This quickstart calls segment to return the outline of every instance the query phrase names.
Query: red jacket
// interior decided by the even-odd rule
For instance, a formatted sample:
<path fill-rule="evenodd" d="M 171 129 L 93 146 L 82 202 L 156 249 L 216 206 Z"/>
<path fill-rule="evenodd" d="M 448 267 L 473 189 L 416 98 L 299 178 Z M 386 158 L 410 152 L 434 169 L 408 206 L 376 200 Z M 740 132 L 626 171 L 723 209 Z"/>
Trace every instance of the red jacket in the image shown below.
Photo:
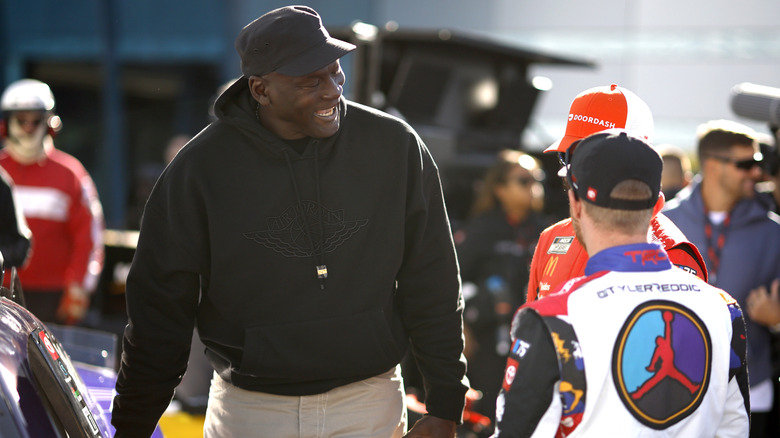
<path fill-rule="evenodd" d="M 540 236 L 531 264 L 527 298 L 529 302 L 545 296 L 567 280 L 584 275 L 585 266 L 589 258 L 585 250 L 576 238 L 572 225 L 571 218 L 567 218 L 545 229 Z M 707 281 L 707 270 L 700 252 L 667 217 L 660 213 L 651 220 L 649 233 L 652 241 L 661 243 L 673 264 Z"/>
<path fill-rule="evenodd" d="M 103 233 L 104 229 L 102 209 L 94 183 L 84 167 L 76 158 L 54 148 L 47 150 L 46 157 L 35 163 L 27 165 L 18 163 L 9 156 L 7 151 L 0 151 L 0 164 L 8 173 L 14 181 L 17 197 L 32 234 L 31 252 L 27 265 L 18 272 L 24 291 L 48 290 L 63 290 L 72 283 L 80 285 L 88 292 L 94 291 L 104 263 Z"/>

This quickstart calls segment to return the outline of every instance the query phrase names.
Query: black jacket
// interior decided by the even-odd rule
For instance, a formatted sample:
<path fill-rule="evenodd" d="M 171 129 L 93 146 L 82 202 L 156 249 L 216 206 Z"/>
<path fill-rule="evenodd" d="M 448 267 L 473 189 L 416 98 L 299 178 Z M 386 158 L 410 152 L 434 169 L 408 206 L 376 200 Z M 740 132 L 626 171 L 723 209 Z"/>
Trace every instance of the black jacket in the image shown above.
<path fill-rule="evenodd" d="M 164 411 L 185 369 L 193 327 L 196 323 L 210 361 L 221 377 L 241 388 L 283 395 L 311 395 L 385 372 L 400 362 L 410 343 L 426 382 L 428 411 L 435 416 L 459 421 L 463 407 L 465 361 L 462 357 L 462 312 L 457 265 L 437 169 L 422 141 L 408 125 L 387 114 L 341 99 L 341 130 L 329 139 L 312 139 L 301 155 L 258 123 L 244 77 L 219 97 L 214 111 L 219 118 L 184 147 L 160 177 L 145 208 L 137 251 L 127 282 L 128 324 L 112 419 L 117 429 L 150 430 Z M 327 278 L 318 279 L 316 266 L 327 266 Z"/>
<path fill-rule="evenodd" d="M 540 234 L 553 221 L 532 211 L 522 222 L 515 224 L 509 223 L 506 214 L 498 207 L 470 219 L 463 228 L 456 233 L 458 237 L 457 250 L 462 281 L 476 284 L 481 291 L 489 289 L 486 285 L 487 280 L 498 277 L 505 282 L 513 299 L 511 308 L 514 310 L 525 302 L 530 263 Z"/>
<path fill-rule="evenodd" d="M 16 200 L 12 190 L 13 182 L 6 171 L 0 168 L 0 251 L 2 257 L 2 263 L 1 267 L 9 272 L 12 267 L 21 268 L 29 255 L 31 233 L 24 218 L 21 207 Z"/>

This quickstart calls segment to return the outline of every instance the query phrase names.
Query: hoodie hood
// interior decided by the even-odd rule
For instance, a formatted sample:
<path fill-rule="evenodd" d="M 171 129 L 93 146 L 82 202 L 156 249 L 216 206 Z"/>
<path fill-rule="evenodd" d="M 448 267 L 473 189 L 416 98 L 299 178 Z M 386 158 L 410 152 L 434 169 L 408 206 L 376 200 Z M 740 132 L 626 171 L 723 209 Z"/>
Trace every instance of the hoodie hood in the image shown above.
<path fill-rule="evenodd" d="M 287 143 L 275 134 L 264 127 L 259 121 L 257 113 L 257 103 L 252 96 L 249 90 L 247 77 L 242 76 L 227 88 L 216 100 L 214 106 L 214 114 L 217 119 L 216 124 L 224 123 L 234 126 L 246 135 L 257 140 L 258 147 L 262 148 L 264 153 L 275 160 L 285 160 L 285 150 L 291 150 Z M 323 159 L 327 157 L 332 149 L 336 139 L 343 130 L 346 119 L 347 106 L 343 95 L 339 101 L 339 108 L 342 125 L 337 133 L 327 138 L 318 139 L 318 159 Z M 310 157 L 311 150 L 306 150 L 303 157 Z"/>

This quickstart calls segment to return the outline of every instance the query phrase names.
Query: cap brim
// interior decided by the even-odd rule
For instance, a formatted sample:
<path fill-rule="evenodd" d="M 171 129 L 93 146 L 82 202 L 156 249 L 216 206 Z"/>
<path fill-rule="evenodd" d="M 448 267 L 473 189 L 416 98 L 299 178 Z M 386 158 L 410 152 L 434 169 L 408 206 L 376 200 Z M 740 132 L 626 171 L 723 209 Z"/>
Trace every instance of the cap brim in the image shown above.
<path fill-rule="evenodd" d="M 290 76 L 303 76 L 318 70 L 330 64 L 355 49 L 356 45 L 330 37 L 322 43 L 302 53 L 291 62 L 275 70 L 278 73 Z"/>
<path fill-rule="evenodd" d="M 563 153 L 568 149 L 570 145 L 574 142 L 582 139 L 581 137 L 566 135 L 559 140 L 554 143 L 544 150 L 544 153 L 560 152 Z"/>

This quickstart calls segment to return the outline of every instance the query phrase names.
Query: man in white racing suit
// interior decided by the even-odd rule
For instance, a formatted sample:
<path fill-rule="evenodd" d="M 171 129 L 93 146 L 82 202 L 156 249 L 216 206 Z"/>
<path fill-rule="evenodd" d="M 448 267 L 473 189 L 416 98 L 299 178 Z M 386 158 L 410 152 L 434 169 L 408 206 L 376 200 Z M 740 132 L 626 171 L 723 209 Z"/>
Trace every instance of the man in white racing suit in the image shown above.
<path fill-rule="evenodd" d="M 497 404 L 496 437 L 642 436 L 647 437 L 748 437 L 749 428 L 749 403 L 745 351 L 745 325 L 740 307 L 730 295 L 673 266 L 660 244 L 646 242 L 648 225 L 660 188 L 662 160 L 648 144 L 619 129 L 594 134 L 581 141 L 567 166 L 570 208 L 575 232 L 590 256 L 584 276 L 568 281 L 556 293 L 521 307 L 514 317 L 511 332 L 513 342 Z"/>

